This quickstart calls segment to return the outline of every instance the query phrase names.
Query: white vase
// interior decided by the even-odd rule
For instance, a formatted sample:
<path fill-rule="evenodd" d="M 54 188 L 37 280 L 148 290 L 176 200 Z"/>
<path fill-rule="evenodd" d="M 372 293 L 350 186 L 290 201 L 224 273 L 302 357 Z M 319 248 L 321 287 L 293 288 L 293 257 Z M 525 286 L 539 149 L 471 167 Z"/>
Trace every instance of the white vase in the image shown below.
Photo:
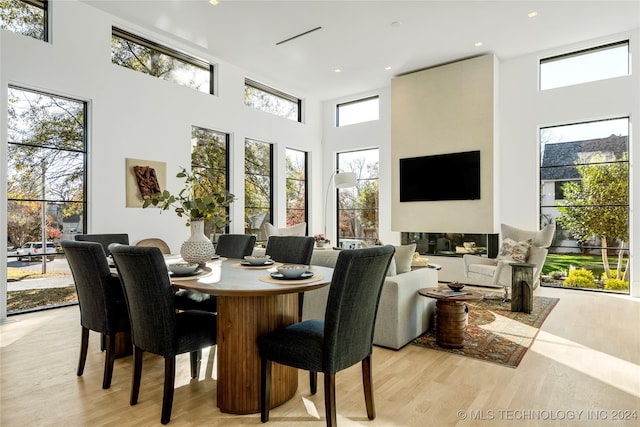
<path fill-rule="evenodd" d="M 187 241 L 183 242 L 180 251 L 182 258 L 187 262 L 197 263 L 202 266 L 214 256 L 215 252 L 213 244 L 204 234 L 204 220 L 200 219 L 191 219 L 191 235 Z"/>

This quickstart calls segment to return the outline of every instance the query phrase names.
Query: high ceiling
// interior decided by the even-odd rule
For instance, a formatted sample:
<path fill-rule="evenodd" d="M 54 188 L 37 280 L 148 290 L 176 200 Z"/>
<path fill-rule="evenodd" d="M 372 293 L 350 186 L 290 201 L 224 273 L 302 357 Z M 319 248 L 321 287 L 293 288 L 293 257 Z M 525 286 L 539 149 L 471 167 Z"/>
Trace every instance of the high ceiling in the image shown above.
<path fill-rule="evenodd" d="M 298 96 L 310 95 L 322 100 L 358 93 L 388 85 L 392 77 L 409 72 L 486 53 L 494 53 L 500 60 L 619 33 L 640 27 L 640 0 L 614 1 L 533 1 L 513 0 L 491 1 L 396 1 L 318 1 L 220 0 L 217 6 L 211 6 L 207 0 L 117 0 L 85 0 L 85 2 L 151 32 L 178 38 L 182 46 L 208 52 L 211 57 L 203 59 L 224 61 L 247 70 L 249 78 L 272 85 Z M 277 43 L 318 27 L 322 28 L 281 44 Z M 537 12 L 537 17 L 528 17 L 529 12 Z"/>

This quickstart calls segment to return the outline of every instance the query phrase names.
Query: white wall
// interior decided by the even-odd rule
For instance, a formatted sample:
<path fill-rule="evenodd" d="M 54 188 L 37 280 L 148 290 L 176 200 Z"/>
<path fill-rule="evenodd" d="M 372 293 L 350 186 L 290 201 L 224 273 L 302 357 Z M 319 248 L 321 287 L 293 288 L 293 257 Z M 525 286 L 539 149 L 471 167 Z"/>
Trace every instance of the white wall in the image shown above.
<path fill-rule="evenodd" d="M 324 103 L 323 114 L 324 129 L 323 134 L 323 164 L 326 165 L 323 177 L 323 201 L 330 176 L 336 166 L 336 153 L 374 148 L 379 148 L 379 239 L 386 244 L 400 244 L 400 234 L 391 231 L 391 205 L 387 196 L 391 194 L 391 165 L 388 160 L 391 155 L 389 142 L 391 137 L 390 106 L 391 97 L 389 86 L 370 91 L 356 94 L 329 101 Z M 379 120 L 360 123 L 336 128 L 336 104 L 367 98 L 372 96 L 379 96 Z M 335 198 L 330 195 L 327 210 L 327 232 L 329 239 L 333 242 L 337 242 L 335 218 Z M 310 229 L 313 234 L 321 232 L 322 228 Z"/>
<path fill-rule="evenodd" d="M 276 144 L 275 155 L 275 184 L 278 189 L 274 203 L 274 218 L 283 226 L 285 217 L 284 188 L 284 155 L 287 147 L 310 152 L 310 231 L 322 227 L 321 209 L 322 167 L 321 145 L 322 125 L 321 103 L 303 93 L 290 92 L 304 100 L 304 123 L 298 123 L 246 107 L 243 102 L 244 78 L 249 77 L 288 92 L 287 86 L 278 82 L 270 82 L 209 55 L 204 51 L 138 28 L 77 1 L 51 2 L 52 35 L 49 43 L 5 31 L 0 31 L 1 63 L 0 67 L 1 123 L 7 123 L 7 85 L 14 85 L 87 101 L 89 105 L 88 233 L 127 232 L 132 243 L 147 237 L 159 237 L 166 241 L 175 252 L 189 234 L 184 222 L 171 211 L 160 213 L 158 209 L 125 208 L 125 158 L 132 158 L 167 162 L 167 189 L 176 191 L 182 182 L 174 177 L 181 166 L 189 167 L 191 126 L 195 125 L 231 133 L 230 190 L 239 198 L 231 207 L 231 232 L 244 233 L 244 138 L 249 137 Z M 112 24 L 116 26 L 218 64 L 218 95 L 212 96 L 112 64 L 110 45 Z M 6 127 L 2 125 L 1 155 L 2 175 L 0 224 L 6 224 Z M 0 293 L 0 320 L 6 316 L 6 264 L 2 262 Z M 6 242 L 6 225 L 0 228 L 0 240 Z M 6 260 L 6 246 L 2 244 L 0 255 Z"/>

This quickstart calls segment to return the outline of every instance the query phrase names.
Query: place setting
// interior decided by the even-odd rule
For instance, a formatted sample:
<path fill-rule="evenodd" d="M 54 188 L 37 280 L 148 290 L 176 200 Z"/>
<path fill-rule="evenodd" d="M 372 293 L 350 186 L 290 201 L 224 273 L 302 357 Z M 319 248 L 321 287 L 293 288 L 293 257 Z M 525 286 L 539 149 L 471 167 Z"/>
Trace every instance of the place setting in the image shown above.
<path fill-rule="evenodd" d="M 278 263 L 271 259 L 270 255 L 250 256 L 251 255 L 243 257 L 245 258 L 238 263 L 234 264 L 233 263 L 233 267 L 239 268 L 258 269 L 267 269 L 281 265 L 281 263 Z"/>
<path fill-rule="evenodd" d="M 310 270 L 308 265 L 294 264 L 283 264 L 271 269 L 268 275 L 260 277 L 259 280 L 267 283 L 290 284 L 295 283 L 302 284 L 314 282 L 322 279 L 322 276 L 317 276 Z"/>
<path fill-rule="evenodd" d="M 211 273 L 211 268 L 204 266 L 203 268 L 196 263 L 182 262 L 175 262 L 167 265 L 169 271 L 169 275 L 172 280 L 186 280 L 191 279 L 197 276 L 202 276 Z"/>

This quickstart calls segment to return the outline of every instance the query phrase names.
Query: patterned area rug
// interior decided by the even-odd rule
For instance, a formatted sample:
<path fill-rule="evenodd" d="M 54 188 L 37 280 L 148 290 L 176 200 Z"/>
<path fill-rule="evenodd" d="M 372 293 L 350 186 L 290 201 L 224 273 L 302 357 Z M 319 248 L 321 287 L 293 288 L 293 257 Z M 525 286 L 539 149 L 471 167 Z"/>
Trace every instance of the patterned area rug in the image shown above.
<path fill-rule="evenodd" d="M 535 338 L 542 324 L 559 300 L 555 298 L 541 297 L 535 296 L 532 313 L 510 312 L 511 302 L 502 302 L 500 298 L 492 297 L 478 301 L 468 301 L 469 312 L 464 347 L 459 349 L 451 349 L 437 346 L 433 328 L 414 340 L 412 344 L 475 358 L 511 367 L 516 368 Z"/>

